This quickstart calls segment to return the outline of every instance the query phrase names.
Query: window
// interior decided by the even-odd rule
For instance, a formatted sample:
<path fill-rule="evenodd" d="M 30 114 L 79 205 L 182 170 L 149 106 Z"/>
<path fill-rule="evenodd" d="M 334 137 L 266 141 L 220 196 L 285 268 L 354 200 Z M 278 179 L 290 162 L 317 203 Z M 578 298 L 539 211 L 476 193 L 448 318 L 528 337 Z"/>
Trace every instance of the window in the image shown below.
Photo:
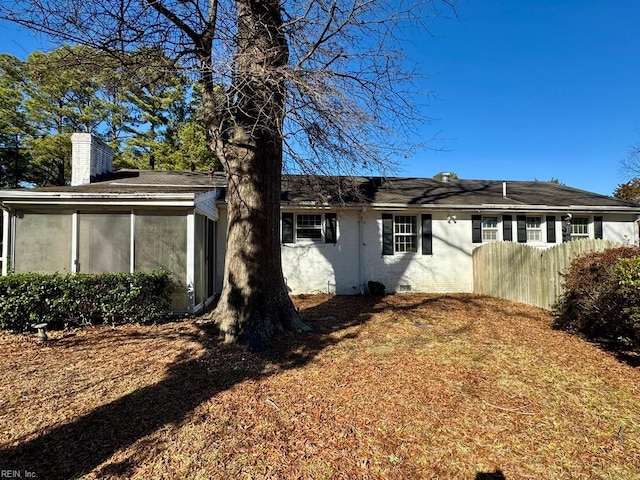
<path fill-rule="evenodd" d="M 172 277 L 180 287 L 174 290 L 171 300 L 172 309 L 178 310 L 187 309 L 187 297 L 185 293 L 185 284 L 187 276 L 187 215 L 158 213 L 154 212 L 137 212 L 135 218 L 134 271 L 148 271 L 158 268 L 164 268 L 172 272 Z"/>
<path fill-rule="evenodd" d="M 417 216 L 401 216 L 399 215 L 394 217 L 394 252 L 417 252 Z"/>
<path fill-rule="evenodd" d="M 498 216 L 490 216 L 472 215 L 472 243 L 477 244 L 485 242 L 493 242 L 498 240 Z M 502 226 L 503 228 L 503 239 L 506 241 L 511 241 L 512 235 L 512 221 L 511 216 L 503 216 Z"/>
<path fill-rule="evenodd" d="M 419 224 L 417 215 L 404 215 L 382 214 L 382 255 L 388 255 L 408 253 L 418 253 L 420 247 L 421 255 L 433 255 L 432 217 L 432 214 L 421 214 Z"/>
<path fill-rule="evenodd" d="M 527 242 L 541 242 L 542 238 L 541 217 L 534 217 L 526 216 L 526 238 Z"/>
<path fill-rule="evenodd" d="M 588 229 L 589 219 L 585 217 L 576 217 L 571 219 L 570 223 L 571 231 L 571 239 L 588 238 L 589 236 L 589 231 Z"/>
<path fill-rule="evenodd" d="M 322 240 L 322 218 L 321 214 L 296 214 L 296 239 L 299 240 L 305 239 L 316 240 Z"/>
<path fill-rule="evenodd" d="M 15 244 L 15 255 L 12 260 L 15 273 L 37 272 L 48 273 L 71 271 L 72 257 L 71 233 L 72 229 L 72 212 L 46 212 L 17 212 L 15 223 L 15 236 L 21 240 Z"/>
<path fill-rule="evenodd" d="M 482 217 L 482 242 L 490 242 L 498 240 L 498 217 Z"/>
<path fill-rule="evenodd" d="M 337 217 L 336 213 L 329 213 L 321 214 L 317 213 L 311 214 L 296 214 L 287 212 L 282 214 L 282 225 L 281 234 L 283 243 L 294 243 L 300 241 L 306 241 L 331 243 L 335 244 L 337 240 Z"/>
<path fill-rule="evenodd" d="M 80 212 L 78 216 L 78 261 L 77 268 L 78 272 L 95 274 L 109 272 L 130 272 L 130 261 L 131 225 L 131 213 L 102 213 Z"/>

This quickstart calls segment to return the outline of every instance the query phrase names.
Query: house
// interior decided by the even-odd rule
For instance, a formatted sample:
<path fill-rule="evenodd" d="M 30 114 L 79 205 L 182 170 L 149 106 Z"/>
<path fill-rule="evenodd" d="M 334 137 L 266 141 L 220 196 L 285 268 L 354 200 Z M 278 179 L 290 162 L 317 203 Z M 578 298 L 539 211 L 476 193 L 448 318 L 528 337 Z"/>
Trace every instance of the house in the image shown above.
<path fill-rule="evenodd" d="M 359 177 L 355 178 L 284 175 L 281 199 L 282 262 L 287 285 L 292 294 L 309 293 L 357 294 L 364 292 L 369 279 L 383 283 L 389 291 L 444 292 L 473 292 L 472 250 L 483 243 L 501 241 L 519 242 L 542 248 L 578 238 L 603 238 L 625 243 L 637 242 L 640 205 L 554 183 L 534 181 L 494 181 L 450 179 Z M 109 147 L 87 134 L 73 134 L 73 178 L 70 186 L 0 191 L 0 203 L 3 213 L 2 272 L 96 272 L 146 270 L 161 266 L 170 270 L 181 287 L 172 302 L 176 311 L 199 312 L 220 292 L 225 254 L 226 211 L 226 180 L 222 173 L 170 172 L 131 170 L 112 171 Z"/>

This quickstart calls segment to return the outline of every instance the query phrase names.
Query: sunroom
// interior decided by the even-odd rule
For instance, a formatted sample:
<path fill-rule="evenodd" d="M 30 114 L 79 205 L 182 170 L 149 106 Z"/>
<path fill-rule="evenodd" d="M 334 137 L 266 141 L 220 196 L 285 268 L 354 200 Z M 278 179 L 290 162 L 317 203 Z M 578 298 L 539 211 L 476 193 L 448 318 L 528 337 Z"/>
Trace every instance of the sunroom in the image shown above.
<path fill-rule="evenodd" d="M 4 191 L 1 196 L 3 214 L 2 275 L 12 272 L 75 273 L 134 272 L 164 268 L 171 272 L 178 287 L 172 298 L 172 308 L 176 313 L 201 311 L 215 294 L 216 226 L 218 212 L 215 202 L 222 189 L 209 185 L 196 186 L 187 192 L 185 188 L 140 184 L 138 175 L 138 186 L 126 185 L 125 181 L 105 182 L 53 191 Z"/>

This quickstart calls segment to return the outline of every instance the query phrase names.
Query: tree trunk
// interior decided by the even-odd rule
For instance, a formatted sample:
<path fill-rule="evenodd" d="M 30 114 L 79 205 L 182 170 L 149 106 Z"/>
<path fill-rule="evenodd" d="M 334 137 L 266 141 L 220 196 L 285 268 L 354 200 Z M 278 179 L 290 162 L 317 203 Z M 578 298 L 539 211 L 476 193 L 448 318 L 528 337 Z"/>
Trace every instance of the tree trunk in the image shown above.
<path fill-rule="evenodd" d="M 216 152 L 221 159 L 227 173 L 228 226 L 224 276 L 221 296 L 212 317 L 225 336 L 226 341 L 240 341 L 253 350 L 261 349 L 276 332 L 284 330 L 301 331 L 309 329 L 301 321 L 287 291 L 282 271 L 280 245 L 280 204 L 282 169 L 282 126 L 285 100 L 283 68 L 288 62 L 288 47 L 282 31 L 282 22 L 278 0 L 238 0 L 238 47 L 236 59 L 237 75 L 231 87 L 235 102 L 225 119 L 219 119 L 212 135 Z M 204 95 L 205 107 L 215 109 L 214 95 Z"/>
<path fill-rule="evenodd" d="M 305 329 L 288 294 L 283 276 L 281 263 L 279 221 L 280 209 L 280 169 L 274 165 L 273 158 L 277 153 L 273 144 L 260 147 L 252 152 L 248 152 L 236 170 L 228 175 L 227 249 L 226 253 L 223 288 L 219 302 L 212 317 L 225 335 L 226 342 L 239 340 L 253 350 L 258 350 L 278 331 L 286 330 L 301 331 Z"/>

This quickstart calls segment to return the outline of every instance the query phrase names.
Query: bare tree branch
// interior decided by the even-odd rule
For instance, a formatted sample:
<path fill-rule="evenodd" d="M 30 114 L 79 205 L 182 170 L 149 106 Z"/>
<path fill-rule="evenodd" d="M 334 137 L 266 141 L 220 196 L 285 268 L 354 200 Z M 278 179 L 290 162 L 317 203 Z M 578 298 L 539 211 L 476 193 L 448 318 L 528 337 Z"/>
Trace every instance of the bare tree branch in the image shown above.
<path fill-rule="evenodd" d="M 417 100 L 420 89 L 418 70 L 409 66 L 404 54 L 404 33 L 424 29 L 426 20 L 437 13 L 436 4 L 448 5 L 448 0 L 292 0 L 26 0 L 0 4 L 0 16 L 62 40 L 88 45 L 109 52 L 115 59 L 141 47 L 160 51 L 201 85 L 204 121 L 210 136 L 211 147 L 226 169 L 228 182 L 227 243 L 223 288 L 213 318 L 228 340 L 242 339 L 249 345 L 258 345 L 281 329 L 300 331 L 305 328 L 288 296 L 282 272 L 279 224 L 282 170 L 352 176 L 374 172 L 383 174 L 393 170 L 392 154 L 407 154 L 417 147 L 413 141 L 415 125 L 424 121 Z M 341 196 L 357 191 L 358 180 L 336 178 L 331 191 Z"/>

